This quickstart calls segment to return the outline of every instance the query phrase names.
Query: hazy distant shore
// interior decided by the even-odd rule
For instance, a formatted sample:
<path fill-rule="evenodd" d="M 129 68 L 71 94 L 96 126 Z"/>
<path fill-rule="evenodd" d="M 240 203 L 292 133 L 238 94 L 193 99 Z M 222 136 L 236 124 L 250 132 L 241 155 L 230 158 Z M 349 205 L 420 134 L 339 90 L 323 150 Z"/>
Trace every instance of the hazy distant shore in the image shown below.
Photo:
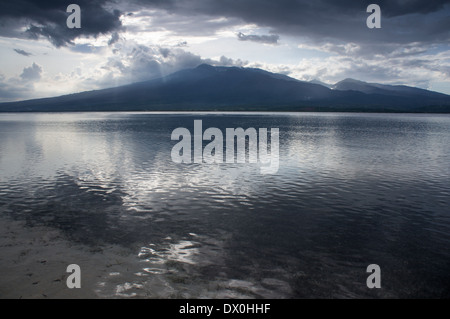
<path fill-rule="evenodd" d="M 450 114 L 450 107 L 445 109 L 437 109 L 434 111 L 426 110 L 428 111 L 410 111 L 388 110 L 366 110 L 356 109 L 352 110 L 348 109 L 342 110 L 334 110 L 317 108 L 313 109 L 308 108 L 302 109 L 281 108 L 276 110 L 268 109 L 237 109 L 233 108 L 227 109 L 201 109 L 197 108 L 189 109 L 164 109 L 130 110 L 109 110 L 107 109 L 98 111 L 94 110 L 90 111 L 84 110 L 58 111 L 0 111 L 0 114 L 17 113 L 25 114 L 26 113 L 100 113 L 105 112 L 112 113 L 192 113 L 196 112 L 203 113 L 252 113 L 252 114 L 259 113 L 364 113 L 371 114 L 369 113 L 380 114 Z"/>

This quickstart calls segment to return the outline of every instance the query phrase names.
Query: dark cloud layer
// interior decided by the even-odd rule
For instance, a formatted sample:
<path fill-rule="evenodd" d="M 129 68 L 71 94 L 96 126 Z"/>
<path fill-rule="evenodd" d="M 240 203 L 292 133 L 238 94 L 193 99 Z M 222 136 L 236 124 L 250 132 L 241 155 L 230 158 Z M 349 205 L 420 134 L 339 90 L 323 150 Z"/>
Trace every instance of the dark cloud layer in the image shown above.
<path fill-rule="evenodd" d="M 105 9 L 106 0 L 97 1 L 83 0 L 69 1 L 47 0 L 17 0 L 13 1 L 0 1 L 0 18 L 2 22 L 0 25 L 0 36 L 37 39 L 42 36 L 46 38 L 58 47 L 70 44 L 76 38 L 82 36 L 95 36 L 108 33 L 121 28 L 120 15 L 121 13 L 117 10 L 109 10 Z M 67 6 L 74 2 L 81 7 L 81 29 L 68 29 L 66 23 L 67 17 L 71 14 L 66 12 Z M 21 28 L 26 27 L 25 33 Z"/>
<path fill-rule="evenodd" d="M 154 18 L 157 25 L 177 33 L 194 34 L 211 34 L 215 28 L 225 27 L 232 20 L 222 23 L 211 23 L 202 17 L 223 17 L 255 24 L 270 28 L 275 34 L 300 36 L 317 43 L 336 42 L 404 44 L 416 42 L 427 43 L 442 43 L 450 41 L 450 0 L 363 0 L 359 1 L 349 0 L 336 1 L 332 0 L 203 0 L 138 0 L 124 1 L 102 0 L 97 1 L 85 0 L 73 1 L 82 8 L 82 29 L 67 29 L 66 24 L 67 15 L 66 8 L 72 1 L 45 0 L 16 0 L 0 2 L 0 36 L 23 37 L 27 36 L 33 38 L 46 37 L 57 47 L 69 44 L 78 36 L 95 36 L 108 33 L 112 33 L 111 44 L 117 41 L 118 37 L 117 31 L 121 29 L 120 14 L 129 10 L 137 12 L 143 8 L 164 10 L 161 14 Z M 365 24 L 368 16 L 366 9 L 371 2 L 379 4 L 382 11 L 382 28 L 376 30 L 368 29 Z M 269 43 L 273 43 L 277 40 L 275 35 L 264 36 L 244 35 L 238 39 Z M 193 17 L 184 24 L 176 16 Z M 24 25 L 27 31 L 23 32 Z"/>
<path fill-rule="evenodd" d="M 431 42 L 435 41 L 448 42 L 450 38 L 450 5 L 449 0 L 363 0 L 359 1 L 351 0 L 338 1 L 334 0 L 243 0 L 239 1 L 233 0 L 135 0 L 143 6 L 156 7 L 182 14 L 208 14 L 214 16 L 221 16 L 239 18 L 246 22 L 272 28 L 276 34 L 287 34 L 305 37 L 317 42 L 339 41 L 361 43 L 394 43 Z M 366 28 L 366 20 L 369 15 L 366 11 L 368 5 L 373 3 L 380 5 L 382 13 L 382 29 L 373 30 Z"/>

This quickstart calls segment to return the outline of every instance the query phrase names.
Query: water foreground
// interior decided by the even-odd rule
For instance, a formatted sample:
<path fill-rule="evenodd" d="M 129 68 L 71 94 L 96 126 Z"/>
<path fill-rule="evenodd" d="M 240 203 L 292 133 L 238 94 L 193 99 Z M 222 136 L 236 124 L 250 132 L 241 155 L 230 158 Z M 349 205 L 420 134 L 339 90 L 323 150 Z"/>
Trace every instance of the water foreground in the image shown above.
<path fill-rule="evenodd" d="M 450 115 L 279 113 L 70 113 L 66 114 L 0 114 L 0 298 L 77 298 L 81 297 L 224 298 L 347 298 L 450 297 L 450 161 Z M 171 132 L 178 127 L 193 129 L 195 119 L 202 120 L 204 127 L 230 128 L 279 128 L 280 154 L 277 174 L 263 175 L 258 164 L 176 164 L 171 159 Z M 65 268 L 72 263 L 80 265 L 82 272 L 82 289 L 67 289 Z M 370 290 L 366 285 L 366 266 L 377 263 L 382 269 L 382 288 Z"/>

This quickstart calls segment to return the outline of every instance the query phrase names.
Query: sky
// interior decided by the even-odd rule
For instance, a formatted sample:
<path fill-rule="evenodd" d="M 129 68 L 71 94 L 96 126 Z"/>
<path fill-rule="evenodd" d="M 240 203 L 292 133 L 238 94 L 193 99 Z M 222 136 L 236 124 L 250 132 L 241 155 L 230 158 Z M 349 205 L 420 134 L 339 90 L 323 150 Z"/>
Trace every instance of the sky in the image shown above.
<path fill-rule="evenodd" d="M 0 0 L 0 102 L 55 96 L 112 87 L 161 77 L 182 69 L 192 68 L 204 63 L 220 66 L 254 67 L 286 75 L 305 81 L 318 80 L 328 84 L 333 84 L 346 78 L 386 84 L 402 84 L 450 94 L 450 0 L 368 0 L 313 0 L 131 0 L 127 1 L 111 0 L 18 0 L 12 1 Z M 381 28 L 367 28 L 366 21 L 371 14 L 367 12 L 368 4 L 377 4 L 381 9 Z M 68 28 L 66 22 L 71 13 L 65 11 L 70 4 L 77 4 L 81 9 L 81 28 Z"/>

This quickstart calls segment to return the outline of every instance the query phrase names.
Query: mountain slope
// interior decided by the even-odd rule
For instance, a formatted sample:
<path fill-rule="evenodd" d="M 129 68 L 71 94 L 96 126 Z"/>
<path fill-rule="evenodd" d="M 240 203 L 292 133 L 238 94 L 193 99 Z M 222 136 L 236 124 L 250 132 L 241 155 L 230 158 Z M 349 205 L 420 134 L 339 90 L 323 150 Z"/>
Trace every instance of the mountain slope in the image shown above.
<path fill-rule="evenodd" d="M 289 110 L 374 111 L 450 111 L 450 96 L 434 92 L 408 87 L 387 86 L 367 83 L 353 80 L 340 81 L 333 90 L 320 84 L 300 81 L 284 75 L 272 73 L 258 69 L 230 67 L 215 67 L 203 64 L 193 69 L 182 70 L 163 78 L 114 88 L 80 93 L 50 98 L 0 104 L 0 111 L 19 112 L 30 111 L 125 111 L 164 110 Z"/>
<path fill-rule="evenodd" d="M 362 92 L 368 94 L 379 94 L 397 96 L 404 96 L 404 95 L 421 97 L 438 98 L 444 98 L 447 96 L 444 94 L 417 88 L 400 85 L 385 85 L 373 83 L 369 83 L 348 78 L 335 84 L 332 88 L 336 90 L 344 91 L 348 91 L 350 90 Z"/>

